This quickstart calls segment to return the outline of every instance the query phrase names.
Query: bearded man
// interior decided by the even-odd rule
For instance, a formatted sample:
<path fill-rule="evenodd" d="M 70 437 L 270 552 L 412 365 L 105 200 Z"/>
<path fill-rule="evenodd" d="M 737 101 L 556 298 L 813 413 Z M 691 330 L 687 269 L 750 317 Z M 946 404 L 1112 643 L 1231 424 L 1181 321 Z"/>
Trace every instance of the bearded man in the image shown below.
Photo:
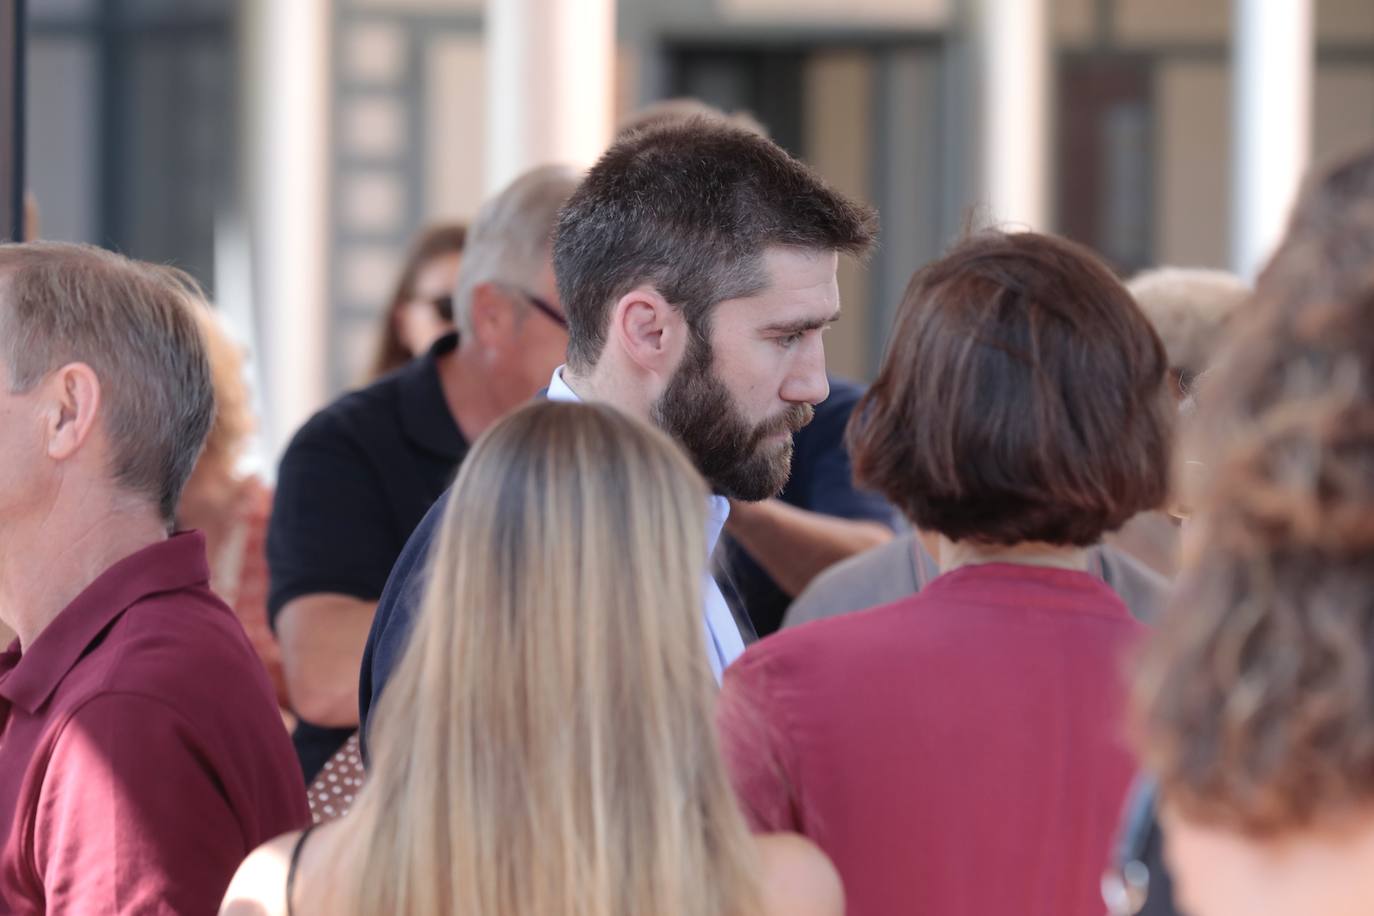
<path fill-rule="evenodd" d="M 770 140 L 717 118 L 701 117 L 631 132 L 614 144 L 588 174 L 560 214 L 554 245 L 554 272 L 569 324 L 568 363 L 555 371 L 546 395 L 554 399 L 600 401 L 656 423 L 682 445 L 713 489 L 708 538 L 713 548 L 728 515 L 730 500 L 757 501 L 777 495 L 789 478 L 793 433 L 804 426 L 828 393 L 822 334 L 839 316 L 838 255 L 861 256 L 872 243 L 876 221 L 872 211 L 843 197 Z M 363 721 L 399 658 L 420 598 L 425 556 L 442 508 L 443 498 L 413 535 L 396 566 L 378 608 L 363 665 L 360 693 Z M 704 570 L 704 636 L 715 678 L 744 650 L 744 635 L 713 580 Z"/>

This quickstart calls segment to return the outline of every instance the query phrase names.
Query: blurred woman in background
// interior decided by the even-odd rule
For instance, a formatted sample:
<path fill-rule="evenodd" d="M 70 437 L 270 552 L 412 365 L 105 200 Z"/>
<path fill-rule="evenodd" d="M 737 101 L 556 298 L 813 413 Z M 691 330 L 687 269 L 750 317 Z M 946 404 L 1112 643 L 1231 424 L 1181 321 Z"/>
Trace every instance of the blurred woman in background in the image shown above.
<path fill-rule="evenodd" d="M 1250 294 L 1250 287 L 1237 276 L 1223 271 L 1167 267 L 1140 273 L 1125 284 L 1160 336 L 1169 360 L 1170 390 L 1181 406 L 1207 368 L 1226 334 L 1228 323 Z M 1178 572 L 1179 521 L 1162 510 L 1138 514 L 1118 531 L 1107 535 L 1106 543 L 1130 555 L 1163 576 L 1171 578 Z"/>
<path fill-rule="evenodd" d="M 435 341 L 454 330 L 451 299 L 466 238 L 466 226 L 454 223 L 440 223 L 429 227 L 414 241 L 408 253 L 401 273 L 384 313 L 381 339 L 372 363 L 368 381 L 375 380 L 427 350 Z"/>
<path fill-rule="evenodd" d="M 662 433 L 603 406 L 538 401 L 505 418 L 482 437 L 462 466 L 445 513 L 418 626 L 382 702 L 369 743 L 374 755 L 366 785 L 346 818 L 265 845 L 243 865 L 226 900 L 225 913 L 490 914 L 514 916 L 819 916 L 844 912 L 839 883 L 824 856 L 800 837 L 750 837 L 718 755 L 711 718 L 715 690 L 705 651 L 700 613 L 702 570 L 706 568 L 706 487 L 687 459 Z"/>
<path fill-rule="evenodd" d="M 210 304 L 203 303 L 195 311 L 207 347 L 216 401 L 216 415 L 202 453 L 177 505 L 176 517 L 179 528 L 200 530 L 206 537 L 212 589 L 235 611 L 274 685 L 281 708 L 289 708 L 278 645 L 268 623 L 266 609 L 268 581 L 266 558 L 266 534 L 273 494 L 260 478 L 240 471 L 240 463 L 255 427 L 249 390 L 244 375 L 244 351 L 224 327 Z"/>

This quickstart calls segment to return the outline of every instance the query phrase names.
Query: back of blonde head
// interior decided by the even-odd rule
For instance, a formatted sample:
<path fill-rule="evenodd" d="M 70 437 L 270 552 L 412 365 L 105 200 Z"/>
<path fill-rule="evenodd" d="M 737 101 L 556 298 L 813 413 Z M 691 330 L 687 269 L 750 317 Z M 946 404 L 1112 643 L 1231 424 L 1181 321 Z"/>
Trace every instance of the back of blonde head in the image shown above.
<path fill-rule="evenodd" d="M 757 912 L 756 854 L 719 759 L 712 724 L 714 689 L 705 655 L 700 607 L 705 551 L 705 486 L 687 461 L 664 435 L 606 407 L 544 402 L 524 408 L 493 427 L 466 460 L 447 506 L 420 618 L 402 663 L 381 701 L 370 741 L 377 755 L 366 788 L 345 823 L 348 848 L 331 888 L 310 888 L 306 895 L 336 894 L 321 911 L 363 914 L 498 914 L 502 916 L 740 916 Z"/>

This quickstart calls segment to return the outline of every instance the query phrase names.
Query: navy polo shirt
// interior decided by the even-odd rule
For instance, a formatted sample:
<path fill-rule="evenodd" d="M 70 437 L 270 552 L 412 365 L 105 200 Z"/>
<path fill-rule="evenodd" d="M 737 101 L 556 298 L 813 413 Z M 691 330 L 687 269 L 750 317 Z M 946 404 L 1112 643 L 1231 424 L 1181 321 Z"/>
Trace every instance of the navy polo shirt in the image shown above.
<path fill-rule="evenodd" d="M 901 517 L 882 496 L 855 486 L 850 459 L 845 444 L 845 431 L 851 415 L 864 389 L 853 382 L 829 377 L 830 393 L 827 399 L 816 406 L 813 421 L 794 435 L 794 450 L 791 475 L 778 499 L 797 508 L 848 519 L 878 522 L 896 530 Z M 728 532 L 722 538 L 718 561 L 717 579 L 738 617 L 743 610 L 760 638 L 777 631 L 792 600 Z"/>
<path fill-rule="evenodd" d="M 274 626 L 281 609 L 294 598 L 330 592 L 369 601 L 379 600 L 392 569 L 416 526 L 451 482 L 469 447 L 445 401 L 436 360 L 456 348 L 457 336 L 450 334 L 436 343 L 428 353 L 365 388 L 347 394 L 312 417 L 295 435 L 281 461 L 267 545 L 270 574 L 269 614 Z M 326 728 L 301 720 L 293 737 L 308 782 L 353 732 L 353 728 Z"/>

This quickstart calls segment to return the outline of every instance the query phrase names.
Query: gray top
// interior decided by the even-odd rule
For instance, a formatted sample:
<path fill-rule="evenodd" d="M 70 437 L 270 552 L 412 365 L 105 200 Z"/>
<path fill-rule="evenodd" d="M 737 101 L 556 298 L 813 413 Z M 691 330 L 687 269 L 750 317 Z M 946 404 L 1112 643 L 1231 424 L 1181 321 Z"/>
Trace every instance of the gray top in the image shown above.
<path fill-rule="evenodd" d="M 920 543 L 915 532 L 909 532 L 885 544 L 836 564 L 817 577 L 791 605 L 784 620 L 784 628 L 820 619 L 891 603 L 914 594 L 940 573 L 936 562 Z M 1135 618 L 1147 624 L 1157 619 L 1167 599 L 1170 583 L 1166 578 L 1117 548 L 1098 544 L 1089 550 L 1088 570 L 1114 589 Z"/>

